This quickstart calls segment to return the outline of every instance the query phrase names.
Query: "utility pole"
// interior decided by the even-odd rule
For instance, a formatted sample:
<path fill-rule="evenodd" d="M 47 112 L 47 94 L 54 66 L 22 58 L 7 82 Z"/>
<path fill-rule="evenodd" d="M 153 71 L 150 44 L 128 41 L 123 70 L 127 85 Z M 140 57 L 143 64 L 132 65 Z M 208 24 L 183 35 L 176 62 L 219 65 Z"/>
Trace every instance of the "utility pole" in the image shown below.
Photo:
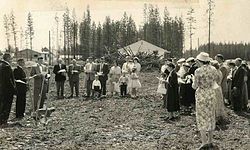
<path fill-rule="evenodd" d="M 195 30 L 194 23 L 196 23 L 196 21 L 194 17 L 193 18 L 194 10 L 195 9 L 191 8 L 190 9 L 187 14 L 187 16 L 188 14 L 187 21 L 189 25 L 188 29 L 189 27 L 189 31 L 190 45 L 190 51 L 191 57 L 193 55 L 192 52 L 193 48 L 192 47 L 192 36 L 194 35 L 193 30 Z"/>
<path fill-rule="evenodd" d="M 211 56 L 211 28 L 212 18 L 213 12 L 212 11 L 214 7 L 214 1 L 212 0 L 208 0 L 208 7 L 207 11 L 208 15 L 208 52 Z"/>
<path fill-rule="evenodd" d="M 59 51 L 59 28 L 58 30 L 59 26 L 59 19 L 57 15 L 57 13 L 55 17 L 56 25 L 56 50 Z"/>
<path fill-rule="evenodd" d="M 73 25 L 73 54 L 74 52 L 73 56 L 74 60 L 76 57 L 75 56 L 76 52 L 75 48 L 76 50 L 76 43 L 74 42 L 76 42 L 75 38 L 76 34 L 76 24 L 74 20 Z"/>
<path fill-rule="evenodd" d="M 52 65 L 52 63 L 51 63 L 53 59 L 53 55 L 51 55 L 51 41 L 50 30 L 49 33 L 49 56 L 48 54 L 49 58 L 49 65 Z"/>
<path fill-rule="evenodd" d="M 199 51 L 200 44 L 199 39 L 199 37 L 197 41 L 198 41 L 197 44 L 198 44 L 197 47 L 198 45 L 197 50 Z"/>

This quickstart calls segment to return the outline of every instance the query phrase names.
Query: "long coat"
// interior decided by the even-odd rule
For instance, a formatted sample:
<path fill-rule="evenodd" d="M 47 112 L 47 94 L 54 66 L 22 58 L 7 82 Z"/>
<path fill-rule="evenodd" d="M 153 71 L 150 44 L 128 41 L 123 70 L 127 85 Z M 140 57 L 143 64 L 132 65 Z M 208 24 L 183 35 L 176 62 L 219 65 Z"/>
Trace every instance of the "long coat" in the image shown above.
<path fill-rule="evenodd" d="M 46 93 L 48 92 L 48 81 L 45 77 L 45 75 L 41 73 L 43 72 L 45 72 L 49 73 L 48 69 L 45 65 L 41 65 L 42 69 L 42 72 L 41 71 L 39 65 L 40 64 L 37 64 L 32 67 L 30 75 L 32 76 L 37 75 L 34 78 L 34 93 L 33 97 L 34 101 L 34 110 L 37 110 L 38 108 L 42 108 L 43 106 L 44 101 L 46 97 Z M 40 106 L 38 106 L 38 102 L 41 97 L 41 101 Z M 43 85 L 43 90 L 42 87 L 42 83 Z M 42 94 L 41 92 L 42 90 Z"/>
<path fill-rule="evenodd" d="M 61 65 L 61 69 L 58 63 L 57 65 L 54 66 L 53 72 L 55 75 L 55 81 L 65 81 L 66 80 L 66 76 L 64 74 L 66 73 L 59 73 L 57 72 L 63 69 L 67 70 L 66 69 L 66 65 L 62 64 Z"/>
<path fill-rule="evenodd" d="M 10 112 L 12 103 L 13 101 L 13 95 L 14 95 L 16 91 L 15 86 L 13 73 L 10 65 L 8 62 L 2 61 L 0 59 L 0 124 L 5 123 L 7 123 L 7 121 L 9 117 Z"/>
<path fill-rule="evenodd" d="M 240 111 L 242 110 L 243 100 L 244 102 L 243 91 L 244 81 L 244 77 L 246 74 L 246 72 L 244 68 L 242 67 L 244 66 L 239 66 L 234 75 L 232 79 L 232 103 L 234 111 Z"/>
<path fill-rule="evenodd" d="M 14 79 L 13 73 L 11 67 L 8 62 L 2 61 L 0 59 L 0 96 L 5 95 L 13 95 L 16 91 L 16 89 Z"/>
<path fill-rule="evenodd" d="M 177 75 L 175 70 L 174 70 L 172 71 L 171 71 L 168 77 L 167 82 L 167 108 L 168 112 L 174 112 L 180 110 L 179 98 L 179 94 L 178 90 L 179 88 L 178 84 Z"/>

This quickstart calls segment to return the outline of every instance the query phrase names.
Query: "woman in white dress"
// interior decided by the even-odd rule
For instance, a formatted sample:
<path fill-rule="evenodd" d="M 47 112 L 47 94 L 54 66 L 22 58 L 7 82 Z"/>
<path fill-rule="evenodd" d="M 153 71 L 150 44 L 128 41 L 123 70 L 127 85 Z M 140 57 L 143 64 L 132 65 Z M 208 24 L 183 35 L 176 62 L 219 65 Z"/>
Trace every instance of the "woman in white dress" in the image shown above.
<path fill-rule="evenodd" d="M 136 72 L 138 76 L 141 70 L 141 64 L 139 62 L 139 58 L 138 57 L 134 57 L 133 61 L 134 63 L 134 67 L 132 68 L 136 68 Z"/>
<path fill-rule="evenodd" d="M 117 61 L 114 61 L 113 65 L 110 70 L 109 75 L 110 81 L 109 79 L 110 83 L 110 89 L 111 95 L 116 95 L 114 94 L 119 93 L 119 87 L 118 82 L 121 75 L 121 68 L 118 66 Z"/>

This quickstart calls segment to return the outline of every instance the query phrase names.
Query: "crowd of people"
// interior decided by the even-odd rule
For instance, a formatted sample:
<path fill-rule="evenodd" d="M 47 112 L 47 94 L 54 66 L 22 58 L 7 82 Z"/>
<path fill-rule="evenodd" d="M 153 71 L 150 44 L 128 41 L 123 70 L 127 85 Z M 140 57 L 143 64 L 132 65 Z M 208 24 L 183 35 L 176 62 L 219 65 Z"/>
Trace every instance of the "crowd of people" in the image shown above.
<path fill-rule="evenodd" d="M 51 74 L 55 74 L 55 78 L 57 93 L 57 99 L 70 98 L 74 97 L 79 98 L 80 74 L 84 72 L 84 88 L 86 92 L 84 97 L 98 100 L 107 96 L 107 92 L 108 90 L 111 96 L 118 96 L 125 97 L 130 96 L 133 98 L 137 98 L 137 91 L 141 86 L 139 75 L 141 68 L 138 57 L 134 57 L 127 56 L 126 60 L 121 69 L 118 65 L 117 61 L 113 61 L 111 65 L 106 62 L 104 57 L 95 60 L 91 57 L 88 58 L 84 66 L 79 65 L 75 59 L 72 60 L 70 65 L 66 66 L 60 58 L 57 60 L 57 64 L 53 66 L 53 70 L 51 73 L 48 65 L 44 65 L 43 57 L 38 57 L 36 64 L 32 66 L 29 74 L 27 76 L 25 69 L 25 63 L 24 59 L 18 59 L 16 68 L 12 72 L 11 61 L 11 54 L 5 53 L 0 63 L 0 71 L 1 75 L 0 84 L 0 126 L 7 126 L 7 123 L 11 109 L 14 95 L 16 95 L 16 119 L 21 119 L 24 117 L 26 104 L 26 95 L 27 91 L 30 87 L 29 80 L 34 79 L 32 103 L 32 112 L 35 112 L 39 109 L 43 109 L 45 102 L 48 97 L 49 87 L 49 82 Z M 65 96 L 64 90 L 66 79 L 68 79 L 70 87 L 70 96 Z M 109 87 L 107 88 L 107 82 L 109 82 Z"/>
<path fill-rule="evenodd" d="M 246 62 L 240 58 L 225 61 L 223 55 L 217 54 L 214 59 L 210 58 L 208 53 L 202 52 L 195 58 L 191 57 L 186 59 L 182 58 L 176 62 L 171 59 L 166 59 L 164 64 L 161 68 L 161 72 L 157 93 L 162 94 L 163 106 L 169 113 L 168 117 L 165 119 L 174 121 L 179 118 L 180 112 L 188 112 L 190 113 L 195 112 L 196 116 L 197 127 L 201 134 L 202 145 L 201 145 L 200 149 L 205 149 L 213 146 L 212 141 L 212 131 L 215 130 L 216 124 L 219 125 L 223 123 L 228 123 L 227 116 L 225 109 L 226 106 L 233 109 L 237 114 L 248 110 L 248 94 L 250 87 L 249 81 L 250 69 Z"/>
<path fill-rule="evenodd" d="M 217 54 L 213 60 L 206 52 L 202 52 L 195 58 L 191 57 L 186 59 L 182 58 L 177 61 L 170 58 L 164 60 L 164 63 L 160 69 L 160 77 L 157 77 L 159 81 L 158 87 L 156 92 L 160 94 L 163 101 L 163 108 L 169 112 L 166 120 L 174 121 L 179 117 L 181 113 L 185 113 L 196 114 L 197 127 L 201 134 L 202 144 L 201 148 L 212 146 L 212 131 L 215 129 L 216 123 L 222 122 L 227 119 L 227 115 L 225 111 L 225 106 L 231 108 L 236 112 L 248 111 L 248 95 L 250 87 L 249 80 L 250 69 L 246 62 L 240 58 L 225 61 L 223 55 Z M 51 73 L 48 67 L 43 62 L 43 57 L 37 57 L 37 63 L 31 68 L 31 72 L 27 76 L 24 70 L 25 64 L 24 59 L 18 59 L 16 68 L 12 72 L 11 64 L 11 54 L 5 53 L 0 63 L 0 126 L 6 126 L 9 116 L 14 95 L 16 95 L 16 118 L 20 119 L 24 118 L 26 101 L 26 93 L 29 86 L 28 81 L 34 79 L 33 97 L 32 104 L 32 108 L 34 112 L 44 107 L 44 103 L 47 97 L 50 75 L 53 71 L 55 77 L 57 93 L 57 98 L 61 99 L 65 98 L 64 88 L 67 77 L 70 85 L 70 96 L 66 98 L 73 98 L 75 92 L 75 97 L 79 97 L 80 78 L 80 74 L 84 73 L 84 88 L 86 92 L 84 95 L 86 98 L 90 98 L 98 100 L 108 95 L 113 96 L 119 96 L 124 97 L 129 95 L 132 99 L 138 97 L 137 89 L 141 88 L 140 77 L 141 66 L 137 57 L 127 56 L 121 68 L 115 60 L 111 64 L 107 63 L 104 57 L 95 60 L 91 57 L 88 58 L 84 66 L 79 65 L 75 59 L 72 60 L 70 65 L 67 67 L 59 57 L 56 64 Z"/>

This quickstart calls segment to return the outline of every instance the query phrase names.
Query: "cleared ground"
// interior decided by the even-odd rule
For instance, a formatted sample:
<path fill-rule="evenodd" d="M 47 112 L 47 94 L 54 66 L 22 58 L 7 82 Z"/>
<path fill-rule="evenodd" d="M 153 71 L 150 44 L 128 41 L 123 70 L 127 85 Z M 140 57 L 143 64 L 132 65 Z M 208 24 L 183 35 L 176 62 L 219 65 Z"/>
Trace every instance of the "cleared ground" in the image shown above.
<path fill-rule="evenodd" d="M 85 100 L 81 97 L 77 99 L 73 99 L 55 100 L 55 84 L 53 80 L 50 87 L 51 93 L 51 102 L 50 106 L 56 107 L 56 111 L 52 113 L 51 120 L 47 126 L 39 125 L 35 125 L 33 119 L 27 116 L 15 126 L 10 128 L 5 128 L 0 130 L 0 149 L 80 149 L 98 150 L 101 149 L 126 149 L 130 150 L 135 149 L 147 150 L 162 149 L 170 150 L 171 149 L 195 149 L 199 147 L 201 143 L 199 134 L 196 127 L 195 120 L 195 116 L 186 116 L 182 115 L 180 119 L 174 122 L 166 122 L 162 119 L 167 115 L 166 110 L 162 109 L 162 102 L 156 92 L 157 84 L 156 73 L 141 73 L 142 88 L 138 99 L 122 98 L 107 98 L 100 101 Z M 227 111 L 230 122 L 227 130 L 223 130 L 215 131 L 214 136 L 214 141 L 220 149 L 225 149 L 246 150 L 250 148 L 249 130 L 249 119 L 248 115 L 242 116 L 237 115 L 227 108 Z M 69 86 L 66 82 L 66 94 L 69 95 Z M 81 81 L 81 95 L 83 95 L 83 84 Z"/>

